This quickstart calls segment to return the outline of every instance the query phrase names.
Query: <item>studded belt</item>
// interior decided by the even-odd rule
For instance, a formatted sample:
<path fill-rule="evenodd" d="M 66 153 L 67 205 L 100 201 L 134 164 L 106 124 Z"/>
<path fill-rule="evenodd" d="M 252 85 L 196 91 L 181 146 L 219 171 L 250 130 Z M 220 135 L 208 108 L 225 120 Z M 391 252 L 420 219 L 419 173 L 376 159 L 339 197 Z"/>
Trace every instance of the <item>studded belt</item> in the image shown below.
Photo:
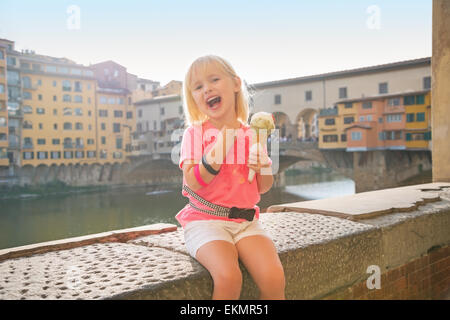
<path fill-rule="evenodd" d="M 232 219 L 244 219 L 250 221 L 252 221 L 256 212 L 255 208 L 249 209 L 233 207 L 230 208 L 217 205 L 206 200 L 199 196 L 191 189 L 187 185 L 183 185 L 183 190 L 184 190 L 195 199 L 212 210 L 203 209 L 198 207 L 191 201 L 189 201 L 189 205 L 196 210 L 205 213 L 221 217 L 224 217 Z"/>

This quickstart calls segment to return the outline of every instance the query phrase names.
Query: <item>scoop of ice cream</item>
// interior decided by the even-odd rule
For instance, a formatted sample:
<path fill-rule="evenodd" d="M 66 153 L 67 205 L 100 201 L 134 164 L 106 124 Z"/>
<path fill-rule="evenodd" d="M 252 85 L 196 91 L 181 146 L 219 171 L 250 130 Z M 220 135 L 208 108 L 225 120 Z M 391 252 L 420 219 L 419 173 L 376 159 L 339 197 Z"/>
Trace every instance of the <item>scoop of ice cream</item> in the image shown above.
<path fill-rule="evenodd" d="M 264 129 L 268 130 L 267 134 L 270 135 L 271 130 L 275 129 L 275 126 L 273 117 L 271 113 L 265 112 L 257 112 L 251 117 L 250 126 L 254 129 L 258 130 L 259 129 Z"/>

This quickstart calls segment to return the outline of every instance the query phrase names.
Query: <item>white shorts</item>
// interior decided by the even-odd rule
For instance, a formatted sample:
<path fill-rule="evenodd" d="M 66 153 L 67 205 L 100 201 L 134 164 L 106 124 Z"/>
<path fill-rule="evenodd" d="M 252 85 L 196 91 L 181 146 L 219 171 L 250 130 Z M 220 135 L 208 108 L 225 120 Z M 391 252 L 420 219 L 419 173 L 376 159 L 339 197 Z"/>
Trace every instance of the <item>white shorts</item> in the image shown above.
<path fill-rule="evenodd" d="M 195 258 L 198 249 L 206 243 L 217 240 L 223 240 L 235 244 L 240 240 L 248 236 L 261 235 L 265 236 L 271 239 L 271 237 L 268 232 L 263 229 L 258 219 L 251 221 L 237 222 L 221 220 L 199 220 L 190 222 L 185 226 L 184 231 L 185 245 L 190 255 Z"/>

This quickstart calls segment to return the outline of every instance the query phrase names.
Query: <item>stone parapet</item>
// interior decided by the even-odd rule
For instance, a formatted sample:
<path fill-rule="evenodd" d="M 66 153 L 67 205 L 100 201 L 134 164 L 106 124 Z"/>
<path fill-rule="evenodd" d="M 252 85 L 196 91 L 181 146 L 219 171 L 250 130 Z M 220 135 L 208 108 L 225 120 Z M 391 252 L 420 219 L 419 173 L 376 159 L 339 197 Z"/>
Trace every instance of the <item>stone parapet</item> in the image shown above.
<path fill-rule="evenodd" d="M 276 206 L 280 212 L 265 213 L 260 216 L 261 222 L 273 238 L 286 274 L 286 299 L 322 299 L 441 298 L 450 286 L 450 249 L 450 183 L 434 183 L 392 189 L 382 194 L 376 191 L 347 197 L 338 201 L 334 198 L 321 200 L 301 202 L 297 206 L 285 205 Z M 197 262 L 189 256 L 184 245 L 183 231 L 173 225 L 160 224 L 155 226 L 149 226 L 2 250 L 0 252 L 0 299 L 210 299 L 212 292 L 212 281 L 208 272 Z M 259 291 L 242 264 L 243 280 L 241 299 L 256 299 Z M 368 289 L 365 281 L 372 275 L 368 270 L 374 266 L 380 270 L 381 289 Z M 355 208 L 361 208 L 361 216 L 352 220 L 358 213 Z M 310 208 L 302 211 L 301 205 Z M 370 211 L 378 213 L 371 216 Z M 423 200 L 431 198 L 432 202 Z M 334 202 L 336 209 L 332 210 Z"/>

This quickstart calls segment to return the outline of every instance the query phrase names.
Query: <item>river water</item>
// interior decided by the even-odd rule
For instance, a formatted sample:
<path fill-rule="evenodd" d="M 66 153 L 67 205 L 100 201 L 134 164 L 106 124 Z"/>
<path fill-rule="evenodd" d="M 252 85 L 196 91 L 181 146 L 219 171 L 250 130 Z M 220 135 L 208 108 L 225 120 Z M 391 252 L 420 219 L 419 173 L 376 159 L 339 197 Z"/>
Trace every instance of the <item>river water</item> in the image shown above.
<path fill-rule="evenodd" d="M 143 188 L 122 188 L 117 190 L 98 192 L 68 194 L 35 198 L 0 200 L 0 249 L 7 248 L 48 241 L 134 227 L 161 222 L 179 225 L 173 216 L 187 204 L 187 199 L 182 196 L 180 188 L 173 190 L 150 191 Z M 286 187 L 280 188 L 273 188 L 267 193 L 262 195 L 259 205 L 263 210 L 271 205 L 332 197 L 351 194 L 355 194 L 355 186 L 353 181 L 333 173 L 322 173 L 320 174 L 304 174 L 286 177 Z"/>

